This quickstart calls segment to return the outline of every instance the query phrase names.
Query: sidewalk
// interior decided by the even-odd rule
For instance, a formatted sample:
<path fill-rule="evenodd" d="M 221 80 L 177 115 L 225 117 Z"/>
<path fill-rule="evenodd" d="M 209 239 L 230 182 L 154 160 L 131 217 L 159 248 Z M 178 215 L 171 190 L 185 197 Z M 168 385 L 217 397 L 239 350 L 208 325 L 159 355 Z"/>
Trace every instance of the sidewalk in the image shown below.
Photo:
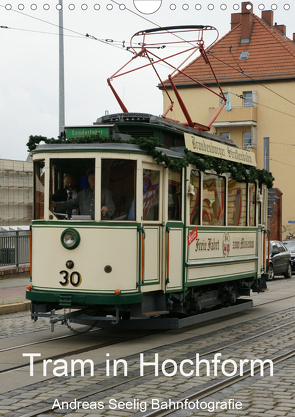
<path fill-rule="evenodd" d="M 18 268 L 14 266 L 8 267 L 0 267 L 0 315 L 14 313 L 24 311 L 28 311 L 30 308 L 30 301 L 26 300 L 25 295 L 27 285 L 30 283 L 29 272 L 29 265 L 23 265 Z"/>

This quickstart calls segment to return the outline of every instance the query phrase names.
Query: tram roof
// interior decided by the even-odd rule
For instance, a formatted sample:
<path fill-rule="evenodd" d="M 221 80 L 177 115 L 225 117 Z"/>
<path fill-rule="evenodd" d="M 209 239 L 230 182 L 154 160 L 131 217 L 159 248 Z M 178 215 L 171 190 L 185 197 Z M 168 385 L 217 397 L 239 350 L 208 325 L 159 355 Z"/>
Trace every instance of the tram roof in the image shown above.
<path fill-rule="evenodd" d="M 176 121 L 171 120 L 161 117 L 146 113 L 116 113 L 114 114 L 106 115 L 99 118 L 93 124 L 93 128 L 97 125 L 106 124 L 135 124 L 137 123 L 153 125 L 157 126 L 159 128 L 168 129 L 173 131 L 177 131 L 182 134 L 187 133 L 194 135 L 197 135 L 201 137 L 235 147 L 237 146 L 232 139 L 220 136 L 188 126 L 186 126 Z"/>
<path fill-rule="evenodd" d="M 37 146 L 33 153 L 40 153 L 44 152 L 48 153 L 67 152 L 71 153 L 74 152 L 113 152 L 136 153 L 147 154 L 147 152 L 141 149 L 139 145 L 126 143 L 98 143 L 86 143 L 76 144 L 70 143 L 48 144 L 41 144 Z M 168 149 L 164 147 L 155 148 L 168 156 L 172 158 L 184 158 L 184 147 L 182 148 Z"/>

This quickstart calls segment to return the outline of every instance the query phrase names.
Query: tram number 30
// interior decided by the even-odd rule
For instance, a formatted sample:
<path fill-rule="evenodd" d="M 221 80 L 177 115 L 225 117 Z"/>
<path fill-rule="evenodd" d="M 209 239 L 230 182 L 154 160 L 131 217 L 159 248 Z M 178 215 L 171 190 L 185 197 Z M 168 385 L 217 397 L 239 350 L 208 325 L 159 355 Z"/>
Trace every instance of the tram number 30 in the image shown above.
<path fill-rule="evenodd" d="M 73 271 L 70 275 L 68 271 L 63 270 L 59 272 L 61 273 L 59 274 L 63 275 L 63 281 L 59 281 L 59 282 L 62 286 L 66 286 L 70 284 L 69 283 L 75 287 L 81 286 L 80 285 L 82 281 L 82 278 L 79 272 Z"/>

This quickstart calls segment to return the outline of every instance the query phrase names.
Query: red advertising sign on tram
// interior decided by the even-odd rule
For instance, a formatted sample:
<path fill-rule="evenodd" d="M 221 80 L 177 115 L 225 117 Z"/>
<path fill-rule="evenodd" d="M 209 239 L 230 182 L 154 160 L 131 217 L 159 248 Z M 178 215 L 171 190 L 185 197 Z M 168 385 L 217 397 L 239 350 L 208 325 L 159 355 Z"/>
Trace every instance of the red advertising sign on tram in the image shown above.
<path fill-rule="evenodd" d="M 187 237 L 188 245 L 188 246 L 197 238 L 198 234 L 197 227 L 195 227 L 189 234 Z"/>

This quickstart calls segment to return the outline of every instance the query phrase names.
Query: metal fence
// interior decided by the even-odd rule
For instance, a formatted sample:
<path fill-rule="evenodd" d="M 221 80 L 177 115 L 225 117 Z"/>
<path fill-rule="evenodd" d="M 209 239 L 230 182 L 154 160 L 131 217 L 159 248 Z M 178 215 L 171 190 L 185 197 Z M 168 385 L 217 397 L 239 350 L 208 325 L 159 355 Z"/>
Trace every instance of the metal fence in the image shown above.
<path fill-rule="evenodd" d="M 0 232 L 0 266 L 13 265 L 20 266 L 18 265 L 22 264 L 30 263 L 30 230 L 21 231 L 10 231 Z"/>

